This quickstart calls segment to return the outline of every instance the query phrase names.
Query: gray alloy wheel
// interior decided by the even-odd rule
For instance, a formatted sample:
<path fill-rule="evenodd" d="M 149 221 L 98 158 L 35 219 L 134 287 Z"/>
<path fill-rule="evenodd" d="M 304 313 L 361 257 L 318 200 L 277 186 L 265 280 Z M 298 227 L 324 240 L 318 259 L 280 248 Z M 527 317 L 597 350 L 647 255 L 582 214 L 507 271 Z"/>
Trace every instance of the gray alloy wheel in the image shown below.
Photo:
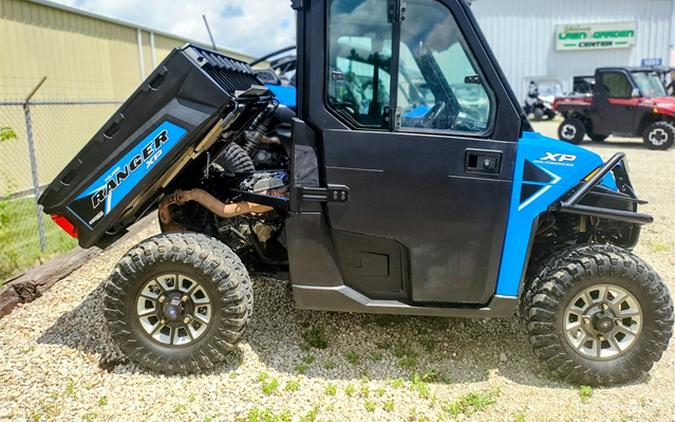
<path fill-rule="evenodd" d="M 584 357 L 598 360 L 615 359 L 627 353 L 634 345 L 641 334 L 643 317 L 641 308 L 635 296 L 627 290 L 615 285 L 607 284 L 600 284 L 586 288 L 570 301 L 564 313 L 564 319 L 563 323 L 566 339 L 570 346 Z"/>
<path fill-rule="evenodd" d="M 207 330 L 212 322 L 212 304 L 207 292 L 196 280 L 185 275 L 179 274 L 162 274 L 149 280 L 137 296 L 136 303 L 136 316 L 148 336 L 162 344 L 179 346 L 188 344 L 199 339 Z"/>

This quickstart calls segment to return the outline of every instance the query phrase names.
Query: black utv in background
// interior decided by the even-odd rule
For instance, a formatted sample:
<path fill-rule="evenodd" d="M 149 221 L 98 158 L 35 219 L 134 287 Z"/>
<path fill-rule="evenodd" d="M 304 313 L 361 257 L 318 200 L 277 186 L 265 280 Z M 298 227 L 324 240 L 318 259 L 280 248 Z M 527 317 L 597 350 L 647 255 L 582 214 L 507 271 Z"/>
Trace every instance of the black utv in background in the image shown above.
<path fill-rule="evenodd" d="M 650 149 L 667 150 L 675 143 L 675 97 L 668 97 L 659 73 L 650 68 L 597 68 L 592 88 L 593 96 L 574 96 L 557 98 L 553 108 L 565 117 L 558 130 L 559 139 L 576 144 L 581 143 L 586 135 L 595 142 L 602 142 L 612 135 L 618 135 L 632 137 L 641 137 Z"/>

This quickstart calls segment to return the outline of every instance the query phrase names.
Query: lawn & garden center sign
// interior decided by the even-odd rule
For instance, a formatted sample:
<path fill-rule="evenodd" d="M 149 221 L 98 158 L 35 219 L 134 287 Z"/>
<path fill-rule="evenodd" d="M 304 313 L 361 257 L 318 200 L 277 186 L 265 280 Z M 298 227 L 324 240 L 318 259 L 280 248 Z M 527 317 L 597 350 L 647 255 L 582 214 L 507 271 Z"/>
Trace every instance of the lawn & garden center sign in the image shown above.
<path fill-rule="evenodd" d="M 588 24 L 565 24 L 556 26 L 556 47 L 558 51 L 571 50 L 585 50 L 600 49 L 627 48 L 635 45 L 637 27 L 636 22 L 631 22 L 602 23 Z"/>

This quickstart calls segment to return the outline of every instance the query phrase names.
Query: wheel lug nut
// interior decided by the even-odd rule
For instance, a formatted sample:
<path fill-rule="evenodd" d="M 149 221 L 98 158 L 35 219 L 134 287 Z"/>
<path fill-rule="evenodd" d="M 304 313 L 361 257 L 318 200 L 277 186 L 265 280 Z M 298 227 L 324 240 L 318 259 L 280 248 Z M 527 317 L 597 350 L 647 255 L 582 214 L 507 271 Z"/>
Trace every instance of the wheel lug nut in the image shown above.
<path fill-rule="evenodd" d="M 158 300 L 160 303 L 164 303 L 166 299 L 165 296 L 160 296 L 158 299 Z"/>
<path fill-rule="evenodd" d="M 188 301 L 188 297 L 187 295 L 183 295 L 181 299 L 183 301 L 181 302 L 186 302 Z"/>
<path fill-rule="evenodd" d="M 623 325 L 622 320 L 620 319 L 616 319 L 615 322 L 616 325 L 621 326 Z"/>
<path fill-rule="evenodd" d="M 190 322 L 190 318 L 189 317 L 185 317 L 183 321 L 186 325 L 187 324 Z"/>
<path fill-rule="evenodd" d="M 602 303 L 601 307 L 602 309 L 602 310 L 606 311 L 608 309 L 608 305 L 606 303 Z"/>
<path fill-rule="evenodd" d="M 161 325 L 165 325 L 167 321 L 164 319 L 163 319 L 160 321 Z"/>
<path fill-rule="evenodd" d="M 584 317 L 583 320 L 585 324 L 590 324 L 591 322 L 591 318 L 589 317 Z"/>
<path fill-rule="evenodd" d="M 600 341 L 604 341 L 605 339 L 606 338 L 602 335 L 599 335 L 598 337 Z"/>

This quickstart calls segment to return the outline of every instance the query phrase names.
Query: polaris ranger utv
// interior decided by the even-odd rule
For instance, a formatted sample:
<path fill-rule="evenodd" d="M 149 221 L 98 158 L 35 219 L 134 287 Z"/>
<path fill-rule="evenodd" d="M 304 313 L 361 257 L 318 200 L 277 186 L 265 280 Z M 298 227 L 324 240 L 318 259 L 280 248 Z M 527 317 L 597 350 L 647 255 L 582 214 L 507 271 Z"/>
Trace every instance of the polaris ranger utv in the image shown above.
<path fill-rule="evenodd" d="M 650 149 L 661 150 L 668 150 L 675 141 L 675 98 L 668 96 L 664 85 L 658 72 L 651 68 L 600 68 L 596 70 L 592 96 L 570 97 L 559 98 L 554 103 L 554 109 L 566 118 L 559 126 L 558 135 L 561 140 L 577 144 L 582 142 L 586 134 L 595 142 L 602 142 L 612 134 L 628 136 L 642 137 L 645 143 Z"/>
<path fill-rule="evenodd" d="M 291 5 L 297 12 L 297 62 L 275 68 L 289 71 L 263 75 L 272 85 L 265 86 L 248 65 L 190 44 L 171 53 L 46 190 L 40 201 L 47 213 L 86 248 L 113 244 L 138 219 L 158 209 L 163 233 L 137 244 L 120 260 L 105 287 L 104 311 L 114 340 L 135 363 L 163 373 L 194 373 L 215 367 L 240 341 L 253 310 L 253 293 L 247 267 L 263 264 L 289 276 L 295 304 L 300 309 L 457 317 L 512 317 L 519 306 L 536 355 L 559 377 L 577 383 L 604 384 L 628 381 L 649 370 L 666 349 L 672 333 L 673 306 L 666 286 L 651 267 L 629 251 L 637 244 L 640 227 L 653 219 L 638 212 L 639 200 L 630 182 L 623 153 L 605 161 L 586 149 L 534 134 L 465 0 L 294 0 Z M 474 107 L 459 95 L 478 91 L 488 106 Z"/>

